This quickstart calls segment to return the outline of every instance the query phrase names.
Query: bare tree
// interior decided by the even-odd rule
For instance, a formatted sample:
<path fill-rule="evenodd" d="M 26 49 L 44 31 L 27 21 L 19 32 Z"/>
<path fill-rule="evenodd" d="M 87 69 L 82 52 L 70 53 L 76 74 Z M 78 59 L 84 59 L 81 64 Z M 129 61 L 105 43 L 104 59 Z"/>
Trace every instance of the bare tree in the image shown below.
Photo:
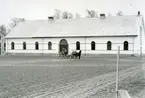
<path fill-rule="evenodd" d="M 98 17 L 98 15 L 97 11 L 93 10 L 88 10 L 87 8 L 86 13 L 87 11 L 87 17 L 90 18 Z"/>
<path fill-rule="evenodd" d="M 86 11 L 87 13 L 87 17 L 90 18 L 91 16 L 91 11 L 87 9 Z"/>
<path fill-rule="evenodd" d="M 1 25 L 0 28 L 0 32 L 5 35 L 6 35 L 7 31 L 6 27 L 4 26 L 6 25 Z"/>
<path fill-rule="evenodd" d="M 7 31 L 6 32 L 7 34 L 15 27 L 21 22 L 24 22 L 26 20 L 23 18 L 12 18 L 11 21 L 11 23 L 10 23 L 8 28 L 6 29 Z"/>
<path fill-rule="evenodd" d="M 73 14 L 72 13 L 68 13 L 68 18 L 71 19 L 73 18 Z"/>
<path fill-rule="evenodd" d="M 75 18 L 81 18 L 81 15 L 77 13 L 75 14 Z"/>
<path fill-rule="evenodd" d="M 25 19 L 23 18 L 15 18 L 11 19 L 12 23 L 10 24 L 11 28 L 13 28 L 19 24 L 21 22 L 25 21 Z"/>
<path fill-rule="evenodd" d="M 0 37 L 1 37 L 0 40 L 0 45 L 1 43 L 0 48 L 0 55 L 3 55 L 5 50 L 5 43 L 4 45 L 5 41 L 4 36 L 6 36 L 6 27 L 3 25 L 1 25 L 0 28 L 0 33 L 2 33 L 2 35 Z"/>
<path fill-rule="evenodd" d="M 57 9 L 55 9 L 55 14 L 54 15 L 56 19 L 60 19 L 61 17 L 61 10 Z"/>
<path fill-rule="evenodd" d="M 62 12 L 62 18 L 65 19 L 72 19 L 73 18 L 73 14 L 67 11 L 63 11 L 65 12 Z"/>
<path fill-rule="evenodd" d="M 62 11 L 58 9 L 55 9 L 55 12 L 54 17 L 57 19 L 61 19 L 59 18 L 66 19 L 72 19 L 73 18 L 73 14 L 67 11 Z"/>
<path fill-rule="evenodd" d="M 69 14 L 68 11 L 64 11 L 63 13 L 62 11 L 62 18 L 64 19 L 68 19 L 69 18 Z"/>
<path fill-rule="evenodd" d="M 95 12 L 95 15 L 93 16 L 98 17 L 98 12 L 97 11 L 93 11 Z"/>
<path fill-rule="evenodd" d="M 119 16 L 123 16 L 123 12 L 122 11 L 118 11 L 116 15 Z"/>

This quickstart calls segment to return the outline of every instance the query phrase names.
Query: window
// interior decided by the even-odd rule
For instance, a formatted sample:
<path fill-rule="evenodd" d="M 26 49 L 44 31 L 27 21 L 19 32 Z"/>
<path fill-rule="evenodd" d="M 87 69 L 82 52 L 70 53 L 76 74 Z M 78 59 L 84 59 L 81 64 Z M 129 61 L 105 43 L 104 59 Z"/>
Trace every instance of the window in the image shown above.
<path fill-rule="evenodd" d="M 112 46 L 112 45 L 111 41 L 108 41 L 107 44 L 107 50 L 111 50 Z"/>
<path fill-rule="evenodd" d="M 80 50 L 80 42 L 78 40 L 76 43 L 76 50 Z"/>
<path fill-rule="evenodd" d="M 6 50 L 6 43 L 4 43 L 4 50 Z"/>
<path fill-rule="evenodd" d="M 95 50 L 95 42 L 93 40 L 91 43 L 91 50 Z"/>
<path fill-rule="evenodd" d="M 14 50 L 15 48 L 15 43 L 13 41 L 11 44 L 11 49 Z"/>
<path fill-rule="evenodd" d="M 50 42 L 48 42 L 48 50 L 52 50 L 52 43 Z"/>
<path fill-rule="evenodd" d="M 124 50 L 128 50 L 128 42 L 126 41 L 124 41 Z"/>
<path fill-rule="evenodd" d="M 39 50 L 39 43 L 37 41 L 35 44 L 35 50 Z"/>
<path fill-rule="evenodd" d="M 26 42 L 23 42 L 23 50 L 26 50 Z"/>

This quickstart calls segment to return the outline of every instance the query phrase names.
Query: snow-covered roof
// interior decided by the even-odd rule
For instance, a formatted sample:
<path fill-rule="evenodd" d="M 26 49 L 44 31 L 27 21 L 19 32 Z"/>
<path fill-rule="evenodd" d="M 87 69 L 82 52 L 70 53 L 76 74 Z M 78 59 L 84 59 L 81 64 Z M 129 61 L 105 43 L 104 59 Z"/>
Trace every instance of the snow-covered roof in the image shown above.
<path fill-rule="evenodd" d="M 23 22 L 22 22 L 13 29 L 6 37 L 7 38 L 16 38 L 35 37 L 65 37 L 86 36 L 128 36 L 137 35 L 136 27 L 137 23 L 138 16 L 134 16 L 136 15 L 132 16 L 113 16 L 107 17 L 103 19 L 99 18 L 89 18 L 71 19 L 67 19 L 49 20 L 27 20 Z"/>

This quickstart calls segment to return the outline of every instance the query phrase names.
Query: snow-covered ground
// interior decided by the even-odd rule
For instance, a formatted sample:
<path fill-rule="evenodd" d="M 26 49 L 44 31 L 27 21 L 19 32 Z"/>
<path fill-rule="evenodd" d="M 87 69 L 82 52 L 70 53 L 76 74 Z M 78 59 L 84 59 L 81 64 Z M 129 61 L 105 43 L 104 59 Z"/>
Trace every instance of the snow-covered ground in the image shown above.
<path fill-rule="evenodd" d="M 55 56 L 17 56 L 4 56 L 0 57 L 0 98 L 6 97 L 21 98 L 89 98 L 113 98 L 115 91 L 116 59 L 116 55 L 105 55 L 87 56 L 83 56 L 80 60 L 76 59 L 77 60 L 71 59 L 62 59 Z M 121 89 L 127 89 L 132 97 L 137 96 L 138 92 L 143 90 L 143 88 L 136 88 L 139 87 L 137 83 L 145 82 L 144 80 L 145 76 L 144 71 L 144 62 L 145 58 L 127 56 L 121 55 L 119 67 L 120 82 L 119 87 Z M 134 89 L 138 89 L 137 91 Z"/>

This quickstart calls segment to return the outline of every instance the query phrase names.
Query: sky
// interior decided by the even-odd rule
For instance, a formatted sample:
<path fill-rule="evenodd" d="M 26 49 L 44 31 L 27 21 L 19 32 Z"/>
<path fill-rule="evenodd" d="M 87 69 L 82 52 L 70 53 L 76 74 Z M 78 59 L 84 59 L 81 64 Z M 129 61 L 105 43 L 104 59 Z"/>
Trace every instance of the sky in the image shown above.
<path fill-rule="evenodd" d="M 126 15 L 130 15 L 137 14 L 138 11 L 141 11 L 141 14 L 145 15 L 145 1 L 143 0 L 0 0 L 0 25 L 3 24 L 7 25 L 8 24 L 9 24 L 11 19 L 15 17 L 19 17 L 24 18 L 27 20 L 40 20 L 47 19 L 48 16 L 52 16 L 54 13 L 54 9 L 59 9 L 63 11 L 68 11 L 72 13 L 76 13 L 76 12 L 80 13 L 82 17 L 86 16 L 86 9 L 95 10 L 99 13 L 106 13 L 106 15 L 109 11 L 112 15 L 116 15 L 116 13 L 120 10 Z"/>

